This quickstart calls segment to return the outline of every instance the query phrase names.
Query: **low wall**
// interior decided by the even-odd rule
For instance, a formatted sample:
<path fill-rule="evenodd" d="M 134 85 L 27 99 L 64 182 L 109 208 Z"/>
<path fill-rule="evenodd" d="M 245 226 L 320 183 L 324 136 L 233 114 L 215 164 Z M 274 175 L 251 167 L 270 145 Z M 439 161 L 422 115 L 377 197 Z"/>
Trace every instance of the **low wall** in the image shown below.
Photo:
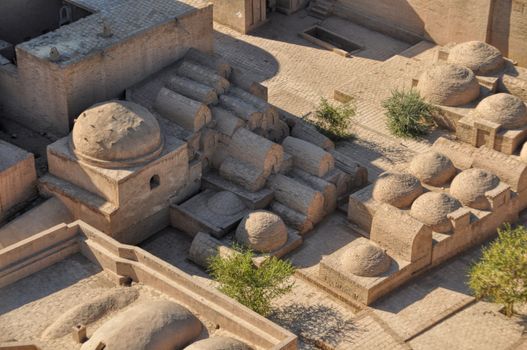
<path fill-rule="evenodd" d="M 104 269 L 117 275 L 130 277 L 135 281 L 148 285 L 173 298 L 218 326 L 261 349 L 297 349 L 296 336 L 210 287 L 197 281 L 184 272 L 138 247 L 121 244 L 110 237 L 81 221 L 76 221 L 68 225 L 61 225 L 27 239 L 0 251 L 0 288 L 47 267 L 79 251 L 93 262 Z"/>

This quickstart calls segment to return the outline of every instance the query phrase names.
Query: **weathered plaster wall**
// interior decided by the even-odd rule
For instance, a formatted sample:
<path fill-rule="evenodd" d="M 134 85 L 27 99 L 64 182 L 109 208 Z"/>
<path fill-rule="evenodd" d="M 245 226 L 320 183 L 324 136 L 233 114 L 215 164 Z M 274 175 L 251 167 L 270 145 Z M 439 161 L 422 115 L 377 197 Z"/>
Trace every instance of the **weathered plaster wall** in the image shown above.
<path fill-rule="evenodd" d="M 527 0 L 495 0 L 492 17 L 489 42 L 500 49 L 506 56 L 518 62 L 520 66 L 527 67 Z"/>
<path fill-rule="evenodd" d="M 190 47 L 207 52 L 213 52 L 212 5 L 182 17 L 146 31 L 109 48 L 92 54 L 77 62 L 61 66 L 35 57 L 24 50 L 17 49 L 17 67 L 11 66 L 9 71 L 0 65 L 0 111 L 4 116 L 17 121 L 35 130 L 48 132 L 61 136 L 67 135 L 75 118 L 84 110 L 95 103 L 122 96 L 126 88 L 142 80 L 182 57 Z"/>
<path fill-rule="evenodd" d="M 212 13 L 212 7 L 210 6 L 200 11 L 197 11 L 174 22 L 167 23 L 126 41 L 105 51 L 99 52 L 63 70 L 63 75 L 67 85 L 68 104 L 67 108 L 71 123 L 76 116 L 94 103 L 121 96 L 126 88 L 137 83 L 182 57 L 190 47 L 207 52 L 212 52 L 213 48 Z"/>
<path fill-rule="evenodd" d="M 260 24 L 265 23 L 266 17 L 266 0 L 214 0 L 214 20 L 219 23 L 226 25 L 242 33 L 246 33 L 255 28 Z"/>
<path fill-rule="evenodd" d="M 426 38 L 441 44 L 445 44 L 452 41 L 485 40 L 487 33 L 487 24 L 491 4 L 491 0 L 440 0 L 436 1 L 422 0 L 337 0 L 335 14 L 359 20 L 366 25 L 375 27 L 390 34 L 406 39 L 417 38 Z"/>
<path fill-rule="evenodd" d="M 366 26 L 410 42 L 426 39 L 442 45 L 452 42 L 460 42 L 472 40 L 486 41 L 496 46 L 508 57 L 519 62 L 523 66 L 527 66 L 527 0 L 376 0 L 337 0 L 334 14 L 350 19 Z"/>

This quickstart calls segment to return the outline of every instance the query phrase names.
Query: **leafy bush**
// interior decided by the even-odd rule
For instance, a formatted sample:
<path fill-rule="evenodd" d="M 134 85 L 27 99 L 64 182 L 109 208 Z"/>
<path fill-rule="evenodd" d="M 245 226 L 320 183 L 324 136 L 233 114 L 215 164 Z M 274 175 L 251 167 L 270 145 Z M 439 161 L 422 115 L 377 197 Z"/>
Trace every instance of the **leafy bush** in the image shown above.
<path fill-rule="evenodd" d="M 503 230 L 498 230 L 498 238 L 489 247 L 484 249 L 481 260 L 472 267 L 469 273 L 469 285 L 477 298 L 485 298 L 505 306 L 504 313 L 508 316 L 512 316 L 515 303 L 527 302 L 527 230 L 524 226 L 519 226 L 513 229 L 510 225 L 506 225 Z"/>
<path fill-rule="evenodd" d="M 212 258 L 209 264 L 209 271 L 211 275 L 219 284 L 219 290 L 258 313 L 264 316 L 268 315 L 271 310 L 271 303 L 276 298 L 291 291 L 294 284 L 290 277 L 293 275 L 295 269 L 292 264 L 288 261 L 281 260 L 275 257 L 271 257 L 267 259 L 257 268 L 253 262 L 254 253 L 250 250 L 245 250 L 237 247 L 238 253 L 222 257 L 219 254 Z"/>
<path fill-rule="evenodd" d="M 426 102 L 417 91 L 413 90 L 404 91 L 394 90 L 389 98 L 382 102 L 382 106 L 386 109 L 387 125 L 390 131 L 395 135 L 399 137 L 410 138 L 417 138 L 428 134 L 429 130 L 433 125 L 433 114 L 437 108 Z"/>
<path fill-rule="evenodd" d="M 340 105 L 332 105 L 326 98 L 321 98 L 319 105 L 315 112 L 315 119 L 314 124 L 320 132 L 334 141 L 339 141 L 349 139 L 353 136 L 349 130 L 352 117 L 355 115 L 356 109 L 352 102 L 350 102 Z"/>

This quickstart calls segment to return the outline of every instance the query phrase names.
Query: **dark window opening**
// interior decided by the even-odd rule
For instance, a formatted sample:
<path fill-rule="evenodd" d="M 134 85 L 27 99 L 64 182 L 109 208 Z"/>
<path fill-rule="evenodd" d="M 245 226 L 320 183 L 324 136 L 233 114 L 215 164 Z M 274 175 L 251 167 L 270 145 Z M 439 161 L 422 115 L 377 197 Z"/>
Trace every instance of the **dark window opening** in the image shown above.
<path fill-rule="evenodd" d="M 160 185 L 160 179 L 158 175 L 155 175 L 151 177 L 150 182 L 150 189 L 152 190 L 156 188 Z"/>

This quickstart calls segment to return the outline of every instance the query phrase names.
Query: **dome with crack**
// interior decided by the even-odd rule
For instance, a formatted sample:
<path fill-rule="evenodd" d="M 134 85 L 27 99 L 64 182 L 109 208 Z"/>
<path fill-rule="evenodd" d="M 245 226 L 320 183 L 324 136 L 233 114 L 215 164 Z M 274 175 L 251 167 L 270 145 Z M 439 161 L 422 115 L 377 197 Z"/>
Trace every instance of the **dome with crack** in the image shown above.
<path fill-rule="evenodd" d="M 464 205 L 477 209 L 483 210 L 487 210 L 490 208 L 490 204 L 485 195 L 486 192 L 495 188 L 499 185 L 500 181 L 498 177 L 487 171 L 476 168 L 471 168 L 458 174 L 451 183 L 450 194 L 457 199 Z"/>
<path fill-rule="evenodd" d="M 198 341 L 186 347 L 184 350 L 251 350 L 251 347 L 244 343 L 231 337 L 217 336 Z"/>
<path fill-rule="evenodd" d="M 413 158 L 409 166 L 409 172 L 419 179 L 422 183 L 434 186 L 441 186 L 449 182 L 456 174 L 456 169 L 449 158 L 442 154 L 434 151 L 424 153 L 420 154 Z"/>
<path fill-rule="evenodd" d="M 459 65 L 449 64 L 436 64 L 427 69 L 421 76 L 417 85 L 417 89 L 423 98 L 429 102 L 434 104 L 448 106 L 458 106 L 467 104 L 475 100 L 480 95 L 480 87 L 475 75 L 470 69 Z"/>
<path fill-rule="evenodd" d="M 416 198 L 423 193 L 423 187 L 417 178 L 409 174 L 392 172 L 385 172 L 380 175 L 374 185 L 372 194 L 374 199 L 377 201 L 389 204 L 399 208 L 404 208 L 409 207 Z"/>
<path fill-rule="evenodd" d="M 357 276 L 370 277 L 376 277 L 388 271 L 391 265 L 391 259 L 382 248 L 367 240 L 360 239 L 351 243 L 342 255 L 341 260 L 344 271 L 349 271 Z"/>
<path fill-rule="evenodd" d="M 494 73 L 500 70 L 504 66 L 505 61 L 501 52 L 495 47 L 481 41 L 471 41 L 467 42 L 461 43 L 451 48 L 448 58 L 448 62 L 466 67 L 472 70 L 476 75 L 485 75 Z"/>
<path fill-rule="evenodd" d="M 474 110 L 473 114 L 476 119 L 483 119 L 500 125 L 506 129 L 521 129 L 527 127 L 527 106 L 519 97 L 505 93 L 498 93 L 485 98 L 478 105 Z"/>
<path fill-rule="evenodd" d="M 241 221 L 236 230 L 235 236 L 238 242 L 256 251 L 266 253 L 274 251 L 283 246 L 287 241 L 288 235 L 286 226 L 281 218 L 277 215 L 271 212 L 260 210 L 249 213 L 242 221 Z"/>
<path fill-rule="evenodd" d="M 237 214 L 244 210 L 246 207 L 239 197 L 231 192 L 227 191 L 222 191 L 215 194 L 208 199 L 207 206 L 210 210 L 216 214 L 228 216 Z"/>
<path fill-rule="evenodd" d="M 106 168 L 129 167 L 149 162 L 159 156 L 163 149 L 163 139 L 158 122 L 154 116 L 145 108 L 132 102 L 116 100 L 95 105 L 80 114 L 75 123 L 71 134 L 70 145 L 75 155 L 81 160 L 87 163 Z"/>
<path fill-rule="evenodd" d="M 447 194 L 439 192 L 427 192 L 416 199 L 411 207 L 410 215 L 421 222 L 431 227 L 432 231 L 443 233 L 449 233 L 453 228 L 451 223 L 447 216 L 449 214 L 460 208 L 463 205 L 456 199 Z"/>

